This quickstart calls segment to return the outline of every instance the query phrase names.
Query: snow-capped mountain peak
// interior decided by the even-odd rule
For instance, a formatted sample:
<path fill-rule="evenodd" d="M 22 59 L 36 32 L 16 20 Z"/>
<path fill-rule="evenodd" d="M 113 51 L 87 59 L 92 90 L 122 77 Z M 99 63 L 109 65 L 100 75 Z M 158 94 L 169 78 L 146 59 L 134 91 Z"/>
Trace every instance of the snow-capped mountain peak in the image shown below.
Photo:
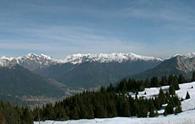
<path fill-rule="evenodd" d="M 34 70 L 40 68 L 42 68 L 46 66 L 50 66 L 48 65 L 59 63 L 56 60 L 48 56 L 43 54 L 39 55 L 32 53 L 30 53 L 24 56 L 18 57 L 6 57 L 4 56 L 0 57 L 0 66 L 4 66 L 2 67 L 7 66 L 14 65 L 18 64 L 21 65 L 26 68 L 30 70 Z"/>
<path fill-rule="evenodd" d="M 133 53 L 113 53 L 107 54 L 103 53 L 97 54 L 82 54 L 78 53 L 80 54 L 75 54 L 67 56 L 64 60 L 64 63 L 68 63 L 69 62 L 74 64 L 78 64 L 84 62 L 99 62 L 103 63 L 114 62 L 118 62 L 120 63 L 126 61 L 132 61 L 141 60 L 148 61 L 150 60 L 163 61 L 159 58 L 151 57 L 138 55 Z"/>
<path fill-rule="evenodd" d="M 192 53 L 182 54 L 176 54 L 173 56 L 168 59 L 170 59 L 171 58 L 180 56 L 188 58 L 195 58 L 195 52 L 190 52 Z"/>
<path fill-rule="evenodd" d="M 3 56 L 1 57 L 0 58 L 0 59 L 7 60 L 11 61 L 12 59 L 13 61 L 14 57 L 9 57 Z"/>
<path fill-rule="evenodd" d="M 18 64 L 23 66 L 31 70 L 33 70 L 39 68 L 40 68 L 54 64 L 61 63 L 66 63 L 79 64 L 85 62 L 98 62 L 103 63 L 116 62 L 120 63 L 128 61 L 135 61 L 139 60 L 146 61 L 163 61 L 159 58 L 151 57 L 138 55 L 133 53 L 111 53 L 107 54 L 105 53 L 93 54 L 87 53 L 89 54 L 79 54 L 81 53 L 66 56 L 65 59 L 55 59 L 51 57 L 44 54 L 40 54 L 40 55 L 32 53 L 30 53 L 25 56 L 19 57 L 4 57 L 6 56 L 0 57 L 0 66 L 7 66 L 15 64 Z"/>
<path fill-rule="evenodd" d="M 44 54 L 42 54 L 38 55 L 33 53 L 30 53 L 25 56 L 19 58 L 27 58 L 33 60 L 41 59 L 48 60 L 52 60 L 52 57 L 48 56 Z"/>
<path fill-rule="evenodd" d="M 186 57 L 190 58 L 194 58 L 195 56 L 195 52 L 193 52 L 185 54 Z"/>

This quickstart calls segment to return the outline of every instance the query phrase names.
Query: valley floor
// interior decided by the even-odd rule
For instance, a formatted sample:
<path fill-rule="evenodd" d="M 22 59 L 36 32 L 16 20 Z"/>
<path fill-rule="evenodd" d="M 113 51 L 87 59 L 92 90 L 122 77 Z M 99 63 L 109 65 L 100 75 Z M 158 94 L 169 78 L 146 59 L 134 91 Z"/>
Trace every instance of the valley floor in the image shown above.
<path fill-rule="evenodd" d="M 153 118 L 123 118 L 119 117 L 115 118 L 97 119 L 93 119 L 89 120 L 86 119 L 82 120 L 73 120 L 61 122 L 59 121 L 47 121 L 39 123 L 41 124 L 195 124 L 195 82 L 190 82 L 192 83 L 180 84 L 180 90 L 179 90 L 176 92 L 180 98 L 181 98 L 185 99 L 186 93 L 189 92 L 191 98 L 187 100 L 182 101 L 182 108 L 183 112 L 177 115 L 169 115 L 165 117 L 166 116 L 161 116 Z M 148 88 L 144 90 L 146 91 L 140 92 L 139 91 L 139 96 L 142 97 L 151 97 L 157 94 L 158 94 L 160 88 Z M 162 89 L 166 89 L 169 87 L 167 86 L 163 87 L 162 88 Z M 37 122 L 33 123 L 36 124 L 40 124 Z"/>

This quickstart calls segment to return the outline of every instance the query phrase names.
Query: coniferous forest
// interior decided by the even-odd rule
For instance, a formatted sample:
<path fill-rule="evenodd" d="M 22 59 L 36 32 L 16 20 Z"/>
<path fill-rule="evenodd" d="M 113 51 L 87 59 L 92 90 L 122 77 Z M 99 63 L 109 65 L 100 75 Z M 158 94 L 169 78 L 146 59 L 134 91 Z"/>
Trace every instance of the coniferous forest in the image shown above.
<path fill-rule="evenodd" d="M 162 105 L 168 103 L 167 108 L 166 106 L 164 115 L 176 113 L 174 114 L 176 114 L 182 111 L 180 106 L 181 104 L 179 98 L 174 94 L 172 94 L 160 92 L 160 94 L 154 98 L 149 99 L 139 98 L 132 98 L 130 95 L 118 93 L 107 91 L 105 89 L 101 89 L 101 91 L 95 92 L 84 92 L 75 96 L 68 98 L 61 102 L 56 103 L 55 105 L 49 104 L 45 105 L 43 108 L 39 109 L 34 109 L 33 114 L 37 116 L 33 116 L 35 120 L 39 120 L 39 116 L 41 120 L 56 120 L 79 119 L 86 119 L 99 118 L 122 117 L 129 117 L 133 116 L 142 117 L 153 117 L 158 116 L 158 114 L 157 110 L 158 110 L 162 109 Z M 178 108 L 178 111 L 174 110 L 174 108 Z"/>
<path fill-rule="evenodd" d="M 32 112 L 29 108 L 23 107 L 18 107 L 5 102 L 0 102 L 0 124 L 33 124 L 33 117 Z"/>
<path fill-rule="evenodd" d="M 149 79 L 143 80 L 125 79 L 121 80 L 118 84 L 115 85 L 111 84 L 106 87 L 102 87 L 96 91 L 86 91 L 66 98 L 62 101 L 59 101 L 54 104 L 47 104 L 42 107 L 37 107 L 33 109 L 26 108 L 14 106 L 8 103 L 0 102 L 0 109 L 1 111 L 0 116 L 0 120 L 2 124 L 31 124 L 35 121 L 42 120 L 58 120 L 81 119 L 106 118 L 115 117 L 133 117 L 131 116 L 140 117 L 155 117 L 159 115 L 158 110 L 164 109 L 164 115 L 172 114 L 176 114 L 182 111 L 181 104 L 181 99 L 176 95 L 175 90 L 179 90 L 179 83 L 183 83 L 186 82 L 185 78 L 181 75 L 177 76 L 171 75 L 167 77 L 165 76 L 161 78 L 155 77 Z M 151 98 L 139 97 L 139 91 L 143 91 L 146 88 L 163 86 L 165 85 L 170 85 L 169 89 L 166 90 L 160 89 L 159 94 Z M 134 95 L 130 94 L 129 92 L 133 93 Z M 190 97 L 188 93 L 187 98 Z"/>
<path fill-rule="evenodd" d="M 144 80 L 125 79 L 120 81 L 116 86 L 111 84 L 107 87 L 102 87 L 97 91 L 86 91 L 82 93 L 67 98 L 62 101 L 58 102 L 54 104 L 48 104 L 40 108 L 36 108 L 33 110 L 34 120 L 58 120 L 81 119 L 105 118 L 116 117 L 130 117 L 134 116 L 139 117 L 154 117 L 159 115 L 158 110 L 164 109 L 164 115 L 172 114 L 176 114 L 182 111 L 181 104 L 181 99 L 175 94 L 175 90 L 179 90 L 179 83 L 183 83 L 187 80 L 181 75 L 177 76 L 171 75 L 167 77 L 165 76 L 159 79 L 158 77 L 154 77 L 149 80 L 148 79 Z M 164 92 L 161 88 L 158 95 L 152 98 L 148 99 L 142 97 L 138 97 L 138 91 L 142 91 L 146 88 L 153 87 L 165 86 L 166 85 L 170 85 L 169 89 Z M 128 93 L 131 92 L 135 94 L 134 97 Z"/>

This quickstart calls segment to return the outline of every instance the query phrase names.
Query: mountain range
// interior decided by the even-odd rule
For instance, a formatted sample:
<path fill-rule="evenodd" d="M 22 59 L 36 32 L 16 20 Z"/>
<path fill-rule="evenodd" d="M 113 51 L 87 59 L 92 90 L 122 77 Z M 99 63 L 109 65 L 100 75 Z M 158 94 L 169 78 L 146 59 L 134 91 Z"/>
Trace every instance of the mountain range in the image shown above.
<path fill-rule="evenodd" d="M 150 78 L 151 77 L 155 76 L 159 77 L 166 76 L 172 74 L 178 75 L 180 74 L 184 75 L 187 79 L 190 79 L 191 77 L 192 72 L 195 71 L 195 53 L 187 53 L 189 54 L 181 55 L 178 54 L 172 57 L 161 62 L 160 64 L 153 68 L 145 71 L 141 73 L 134 75 L 133 77 L 140 79 Z"/>
<path fill-rule="evenodd" d="M 0 65 L 3 67 L 9 67 L 17 64 L 27 69 L 32 72 L 40 75 L 45 78 L 50 78 L 62 83 L 70 87 L 84 88 L 97 87 L 102 85 L 106 85 L 117 81 L 127 76 L 145 71 L 159 64 L 162 60 L 159 58 L 143 56 L 137 55 L 133 53 L 123 53 L 101 54 L 76 54 L 68 56 L 61 60 L 52 58 L 42 54 L 40 55 L 32 54 L 32 53 L 22 57 L 0 57 Z"/>
<path fill-rule="evenodd" d="M 154 76 L 162 76 L 172 74 L 184 74 L 187 78 L 195 69 L 195 54 L 193 53 L 185 55 L 176 55 L 167 59 L 163 60 L 159 58 L 137 55 L 133 53 L 129 53 L 93 54 L 76 54 L 70 55 L 62 59 L 55 59 L 43 54 L 39 55 L 31 53 L 21 57 L 0 57 L 0 97 L 19 98 L 19 99 L 37 96 L 46 97 L 60 97 L 70 95 L 71 89 L 86 88 L 96 88 L 100 86 L 105 86 L 111 83 L 115 83 L 120 80 L 126 77 L 133 77 L 138 79 L 142 79 Z"/>

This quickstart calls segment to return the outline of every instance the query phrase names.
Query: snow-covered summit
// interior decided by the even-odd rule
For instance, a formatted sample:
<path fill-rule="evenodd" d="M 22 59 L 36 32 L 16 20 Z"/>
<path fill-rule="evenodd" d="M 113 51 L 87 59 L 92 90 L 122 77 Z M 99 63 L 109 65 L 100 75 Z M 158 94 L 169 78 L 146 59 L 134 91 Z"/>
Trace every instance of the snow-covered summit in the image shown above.
<path fill-rule="evenodd" d="M 79 64 L 85 62 L 98 62 L 102 63 L 117 62 L 121 63 L 127 61 L 135 61 L 139 60 L 148 61 L 163 61 L 159 58 L 151 57 L 138 55 L 133 53 L 113 53 L 107 54 L 103 53 L 97 54 L 75 54 L 66 56 L 65 59 L 55 59 L 51 57 L 44 54 L 42 54 L 38 55 L 33 53 L 30 53 L 26 55 L 21 57 L 4 57 L 6 56 L 0 57 L 0 66 L 8 66 L 11 64 L 17 64 L 22 65 L 28 68 L 29 68 L 28 66 L 32 65 L 37 67 L 38 68 L 42 67 L 43 66 L 47 66 L 52 64 L 63 63 L 68 63 Z"/>
<path fill-rule="evenodd" d="M 78 64 L 84 62 L 99 62 L 103 63 L 114 62 L 118 62 L 120 63 L 126 61 L 134 61 L 139 60 L 150 61 L 148 60 L 163 61 L 159 58 L 151 57 L 138 55 L 133 53 L 111 53 L 109 54 L 101 53 L 99 54 L 75 54 L 67 56 L 64 60 L 65 63 L 69 63 L 68 62 L 75 64 Z"/>
<path fill-rule="evenodd" d="M 27 55 L 22 57 L 18 57 L 16 58 L 19 62 L 19 63 L 27 61 L 36 62 L 44 65 L 48 65 L 48 64 L 57 62 L 58 61 L 54 59 L 49 56 L 48 56 L 44 54 L 39 55 L 31 53 L 27 54 Z"/>
<path fill-rule="evenodd" d="M 31 70 L 33 70 L 47 66 L 49 66 L 49 65 L 58 63 L 58 61 L 48 56 L 43 54 L 39 55 L 32 53 L 30 53 L 24 56 L 18 57 L 8 57 L 4 56 L 0 57 L 0 66 L 3 67 L 9 67 L 9 66 L 18 64 L 22 66 Z"/>
<path fill-rule="evenodd" d="M 194 58 L 195 56 L 195 52 L 193 52 L 185 54 L 186 57 L 190 58 Z"/>
<path fill-rule="evenodd" d="M 195 58 L 195 52 L 189 52 L 191 53 L 183 54 L 176 54 L 170 58 L 174 57 L 183 56 L 181 57 L 191 58 Z"/>
<path fill-rule="evenodd" d="M 40 55 L 32 53 L 30 53 L 28 54 L 22 58 L 27 58 L 32 60 L 37 59 L 51 60 L 53 59 L 51 57 L 44 54 L 40 54 Z"/>
<path fill-rule="evenodd" d="M 0 66 L 9 66 L 11 63 L 13 63 L 13 61 L 15 61 L 15 58 L 11 57 L 2 56 L 2 57 L 0 57 Z M 15 62 L 14 62 L 15 63 Z"/>

